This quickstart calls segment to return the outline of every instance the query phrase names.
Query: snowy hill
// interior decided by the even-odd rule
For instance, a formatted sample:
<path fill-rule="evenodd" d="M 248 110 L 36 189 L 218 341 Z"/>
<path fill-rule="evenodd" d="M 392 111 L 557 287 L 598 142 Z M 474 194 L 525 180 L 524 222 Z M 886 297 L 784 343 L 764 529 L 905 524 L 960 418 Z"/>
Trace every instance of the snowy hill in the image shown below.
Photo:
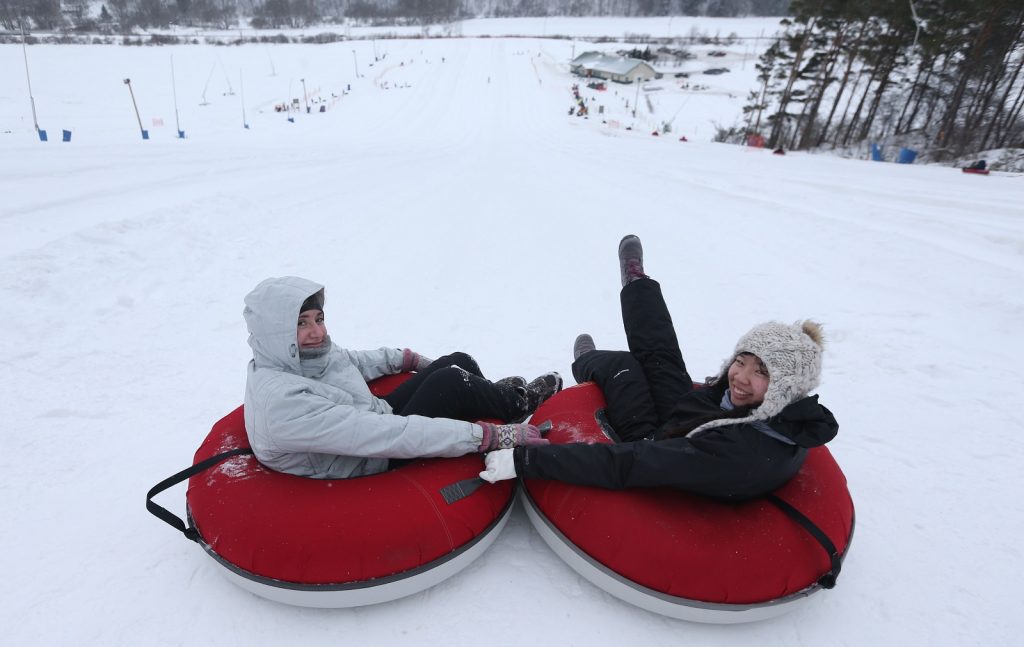
<path fill-rule="evenodd" d="M 967 176 L 952 169 L 771 152 L 710 143 L 713 121 L 732 119 L 753 67 L 741 54 L 707 91 L 690 92 L 666 78 L 632 120 L 633 86 L 587 93 L 608 119 L 569 117 L 572 40 L 497 37 L 226 47 L 33 46 L 27 49 L 39 119 L 52 141 L 35 139 L 20 45 L 0 45 L 0 343 L 3 351 L 0 489 L 9 529 L 0 540 L 6 579 L 0 610 L 10 645 L 246 644 L 501 645 L 838 644 L 1012 645 L 1024 630 L 1015 602 L 1024 428 L 1017 414 L 1024 354 L 1014 339 L 1024 323 L 1020 278 L 1024 272 L 1024 179 L 1007 175 Z M 256 598 L 229 584 L 206 554 L 144 511 L 143 495 L 152 484 L 186 466 L 212 423 L 241 402 L 248 351 L 241 297 L 267 275 L 298 274 L 327 284 L 327 321 L 334 339 L 348 347 L 408 346 L 431 356 L 456 348 L 472 353 L 490 377 L 569 370 L 575 334 L 589 331 L 601 347 L 622 348 L 615 246 L 625 232 L 643 237 L 649 272 L 662 282 L 690 366 L 697 377 L 715 372 L 739 335 L 759 320 L 813 317 L 824 322 L 829 340 L 820 395 L 842 425 L 830 448 L 849 478 L 858 525 L 840 583 L 792 615 L 744 626 L 707 626 L 671 620 L 628 606 L 585 582 L 551 553 L 518 509 L 494 545 L 465 571 L 433 589 L 386 605 L 334 611 L 291 608 Z M 160 500 L 181 515 L 185 491 L 176 488 Z M 130 78 L 148 140 L 143 142 L 124 77 Z M 650 130 L 675 113 L 672 136 L 651 137 Z M 646 29 L 623 20 L 616 34 Z M 274 111 L 298 98 L 299 112 Z"/>

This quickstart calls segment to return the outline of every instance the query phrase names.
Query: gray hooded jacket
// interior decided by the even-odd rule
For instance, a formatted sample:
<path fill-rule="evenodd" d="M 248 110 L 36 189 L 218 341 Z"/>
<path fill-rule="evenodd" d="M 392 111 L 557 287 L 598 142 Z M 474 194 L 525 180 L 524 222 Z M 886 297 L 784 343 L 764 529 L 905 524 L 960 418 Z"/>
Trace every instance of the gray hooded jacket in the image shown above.
<path fill-rule="evenodd" d="M 317 478 L 345 478 L 373 474 L 387 470 L 388 458 L 451 457 L 478 451 L 483 432 L 481 426 L 456 420 L 394 415 L 389 403 L 372 395 L 367 385 L 368 380 L 401 371 L 403 351 L 384 347 L 373 351 L 350 351 L 334 345 L 322 358 L 300 360 L 297 338 L 297 320 L 303 300 L 323 290 L 321 285 L 295 276 L 263 280 L 245 299 L 244 313 L 254 360 L 249 363 L 243 414 L 249 442 L 260 462 L 277 471 Z"/>

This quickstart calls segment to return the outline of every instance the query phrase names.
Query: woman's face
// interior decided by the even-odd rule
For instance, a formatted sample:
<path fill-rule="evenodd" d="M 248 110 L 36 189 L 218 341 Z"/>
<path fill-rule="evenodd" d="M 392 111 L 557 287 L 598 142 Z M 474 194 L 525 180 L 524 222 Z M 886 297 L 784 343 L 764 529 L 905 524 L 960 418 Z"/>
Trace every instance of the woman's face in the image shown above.
<path fill-rule="evenodd" d="M 297 342 L 300 348 L 308 349 L 320 346 L 323 342 L 327 335 L 327 331 L 324 321 L 324 314 L 322 310 L 314 309 L 302 311 L 299 316 L 297 326 Z"/>
<path fill-rule="evenodd" d="M 749 353 L 741 353 L 735 358 L 728 371 L 727 377 L 730 390 L 730 398 L 735 406 L 752 407 L 760 404 L 763 400 L 770 381 L 767 369 L 758 357 Z"/>

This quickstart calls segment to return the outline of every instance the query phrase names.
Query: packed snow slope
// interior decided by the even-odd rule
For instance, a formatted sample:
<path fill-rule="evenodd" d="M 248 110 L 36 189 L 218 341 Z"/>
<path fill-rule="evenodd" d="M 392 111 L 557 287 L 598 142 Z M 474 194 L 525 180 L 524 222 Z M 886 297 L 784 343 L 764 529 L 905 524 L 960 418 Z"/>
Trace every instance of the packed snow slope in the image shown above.
<path fill-rule="evenodd" d="M 569 117 L 571 40 L 468 39 L 355 42 L 327 46 L 29 47 L 33 91 L 48 144 L 34 138 L 21 46 L 0 47 L 0 480 L 6 530 L 0 537 L 4 579 L 0 608 L 5 644 L 16 645 L 511 645 L 1009 645 L 1024 632 L 1019 607 L 1023 426 L 1021 420 L 1024 245 L 1024 178 L 967 176 L 952 169 L 771 152 L 710 143 L 710 119 L 732 122 L 738 105 L 668 87 L 632 117 L 633 86 L 614 86 L 591 101 L 606 105 L 606 119 Z M 714 374 L 740 335 L 760 320 L 816 318 L 829 334 L 821 396 L 842 425 L 830 448 L 845 471 L 857 508 L 857 528 L 839 585 L 788 616 L 743 626 L 708 626 L 667 619 L 622 603 L 578 577 L 547 548 L 519 509 L 489 551 L 463 572 L 431 590 L 391 603 L 349 610 L 310 610 L 274 604 L 235 588 L 202 550 L 144 511 L 143 494 L 158 481 L 187 465 L 213 422 L 240 404 L 248 354 L 242 296 L 264 277 L 295 273 L 326 284 L 328 326 L 336 342 L 352 348 L 409 347 L 433 357 L 456 348 L 472 353 L 491 377 L 559 370 L 569 379 L 572 340 L 585 330 L 604 348 L 622 348 L 616 244 L 626 232 L 642 236 L 648 272 L 662 283 L 692 373 Z M 185 488 L 178 486 L 159 501 L 183 515 Z M 124 79 L 130 78 L 149 141 L 143 141 Z M 679 111 L 671 136 L 649 134 L 672 111 Z M 273 107 L 296 98 L 301 106 L 291 122 Z M 175 138 L 174 95 L 185 140 Z M 59 142 L 61 128 L 72 128 L 72 142 Z M 301 78 L 312 101 L 306 114 Z"/>

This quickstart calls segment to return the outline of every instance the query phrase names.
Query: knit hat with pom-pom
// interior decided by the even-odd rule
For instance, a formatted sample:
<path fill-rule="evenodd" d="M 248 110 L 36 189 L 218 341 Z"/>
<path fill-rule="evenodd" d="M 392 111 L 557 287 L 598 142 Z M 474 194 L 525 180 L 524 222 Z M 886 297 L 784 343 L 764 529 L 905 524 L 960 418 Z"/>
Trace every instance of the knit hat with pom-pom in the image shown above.
<path fill-rule="evenodd" d="M 724 377 L 736 357 L 743 353 L 750 353 L 760 359 L 768 371 L 769 383 L 762 403 L 750 411 L 749 417 L 713 420 L 691 431 L 688 436 L 718 426 L 768 419 L 778 414 L 788 405 L 808 395 L 820 383 L 821 363 L 823 348 L 823 332 L 819 323 L 808 320 L 798 321 L 791 325 L 778 322 L 766 322 L 756 326 L 740 338 L 731 357 L 724 362 L 720 375 Z"/>

